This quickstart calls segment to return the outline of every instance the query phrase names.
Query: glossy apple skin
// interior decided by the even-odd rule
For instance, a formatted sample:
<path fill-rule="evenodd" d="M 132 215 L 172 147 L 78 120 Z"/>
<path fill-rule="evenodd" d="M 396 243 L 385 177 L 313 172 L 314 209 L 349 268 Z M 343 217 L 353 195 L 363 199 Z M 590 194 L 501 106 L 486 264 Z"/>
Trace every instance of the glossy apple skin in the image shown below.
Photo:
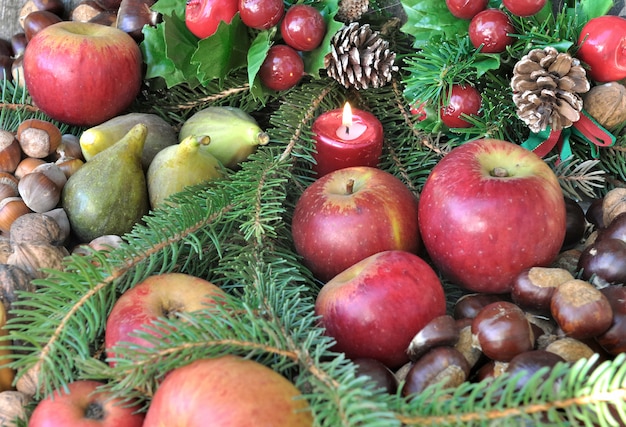
<path fill-rule="evenodd" d="M 343 352 L 349 359 L 368 358 L 379 360 L 393 371 L 409 361 L 407 349 L 412 338 L 429 322 L 434 318 L 446 313 L 446 305 L 444 291 L 438 276 L 426 262 L 415 254 L 403 251 L 392 250 L 378 253 L 366 258 L 339 274 L 323 286 L 315 301 L 315 313 L 320 316 L 320 326 L 325 328 L 325 333 L 337 340 L 332 351 Z"/>
<path fill-rule="evenodd" d="M 185 24 L 189 31 L 199 38 L 202 39 L 212 36 L 216 31 L 221 21 L 230 24 L 238 11 L 238 0 L 189 0 L 186 2 L 185 15 Z"/>
<path fill-rule="evenodd" d="M 217 303 L 214 297 L 222 297 L 226 294 L 219 287 L 203 279 L 182 273 L 166 273 L 149 277 L 123 293 L 117 300 L 107 318 L 105 329 L 105 346 L 109 364 L 115 366 L 115 354 L 112 350 L 113 346 L 122 342 L 131 342 L 141 347 L 147 348 L 151 347 L 151 342 L 140 337 L 133 336 L 134 332 L 141 330 L 148 332 L 144 327 L 160 317 L 166 316 L 171 317 L 181 312 L 186 313 L 208 308 Z M 149 332 L 156 336 L 155 330 Z"/>
<path fill-rule="evenodd" d="M 110 400 L 110 394 L 103 391 L 94 393 L 97 387 L 104 384 L 100 382 L 88 380 L 78 380 L 68 384 L 69 392 L 61 391 L 56 391 L 50 396 L 40 401 L 35 408 L 29 420 L 28 427 L 140 427 L 144 424 L 144 413 L 136 413 L 139 407 L 129 406 L 119 400 Z M 86 414 L 86 410 L 91 405 L 100 405 L 104 410 L 104 419 L 89 418 Z"/>
<path fill-rule="evenodd" d="M 626 18 L 610 15 L 606 15 L 590 19 L 582 29 L 578 41 L 579 49 L 576 56 L 590 67 L 587 71 L 590 78 L 598 82 L 604 82 L 617 81 L 626 78 Z"/>
<path fill-rule="evenodd" d="M 103 122 L 125 111 L 135 99 L 141 88 L 143 75 L 142 66 L 142 54 L 137 44 L 130 35 L 119 29 L 98 24 L 73 21 L 65 21 L 47 27 L 39 32 L 30 40 L 24 53 L 23 64 L 25 84 L 36 105 L 49 116 L 64 123 L 79 126 L 92 126 Z"/>
<path fill-rule="evenodd" d="M 302 257 L 304 263 L 319 280 L 325 282 L 357 262 L 373 254 L 386 250 L 402 250 L 417 253 L 421 246 L 417 216 L 418 203 L 416 197 L 400 179 L 378 168 L 357 166 L 337 170 L 324 175 L 309 186 L 302 194 L 296 204 L 292 221 L 292 232 L 295 248 Z M 352 192 L 347 190 L 348 186 L 353 180 L 354 184 Z"/>
<path fill-rule="evenodd" d="M 556 176 L 547 164 L 534 153 L 510 142 L 490 139 L 483 139 L 466 143 L 455 148 L 434 167 L 426 181 L 420 196 L 419 211 L 419 223 L 424 245 L 433 262 L 445 277 L 468 290 L 490 293 L 510 292 L 513 279 L 523 270 L 535 266 L 547 266 L 559 252 L 566 233 L 566 211 L 564 198 Z M 508 173 L 507 177 L 490 176 L 490 171 L 496 167 L 504 168 Z"/>
<path fill-rule="evenodd" d="M 235 426 L 274 427 L 309 427 L 313 425 L 313 419 L 306 400 L 298 399 L 300 392 L 290 381 L 268 367 L 257 362 L 231 355 L 227 355 L 211 359 L 200 359 L 171 371 L 156 391 L 147 412 L 143 427 L 231 427 Z"/>

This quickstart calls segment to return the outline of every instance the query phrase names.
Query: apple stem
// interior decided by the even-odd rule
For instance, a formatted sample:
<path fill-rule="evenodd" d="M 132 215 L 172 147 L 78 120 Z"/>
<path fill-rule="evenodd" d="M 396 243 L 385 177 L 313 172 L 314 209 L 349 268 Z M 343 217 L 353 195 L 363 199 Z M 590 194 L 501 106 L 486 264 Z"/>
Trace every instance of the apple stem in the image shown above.
<path fill-rule="evenodd" d="M 93 420 L 97 420 L 101 421 L 104 419 L 105 413 L 103 406 L 99 403 L 94 402 L 90 402 L 85 409 L 85 418 Z"/>
<path fill-rule="evenodd" d="M 352 194 L 354 190 L 354 186 L 355 182 L 354 179 L 350 178 L 346 184 L 346 193 L 348 194 Z"/>
<path fill-rule="evenodd" d="M 509 174 L 506 168 L 500 167 L 495 167 L 491 170 L 490 174 L 491 176 L 496 177 L 507 177 L 510 175 Z"/>

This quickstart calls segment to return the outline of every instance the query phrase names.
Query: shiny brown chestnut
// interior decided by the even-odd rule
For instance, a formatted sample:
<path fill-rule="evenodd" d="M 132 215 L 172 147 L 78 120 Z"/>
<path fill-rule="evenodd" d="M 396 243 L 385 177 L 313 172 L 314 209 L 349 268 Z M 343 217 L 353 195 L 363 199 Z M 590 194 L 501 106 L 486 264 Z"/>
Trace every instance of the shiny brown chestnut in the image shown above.
<path fill-rule="evenodd" d="M 104 10 L 89 20 L 88 22 L 108 26 L 115 26 L 116 21 L 117 17 L 117 12 L 113 10 Z"/>
<path fill-rule="evenodd" d="M 607 297 L 590 283 L 579 279 L 573 279 L 562 284 L 556 289 L 551 301 L 551 315 L 565 335 L 573 338 L 584 339 L 595 337 L 607 331 L 613 322 L 613 311 Z"/>
<path fill-rule="evenodd" d="M 515 384 L 516 388 L 520 389 L 527 384 L 531 377 L 544 368 L 552 368 L 559 363 L 566 363 L 565 359 L 557 354 L 543 350 L 531 350 L 519 354 L 509 361 L 506 371 L 508 375 L 515 376 L 516 380 Z M 549 375 L 549 370 L 542 375 L 542 378 L 547 378 Z"/>
<path fill-rule="evenodd" d="M 491 359 L 499 361 L 508 362 L 517 354 L 530 350 L 534 347 L 534 338 L 531 325 L 522 309 L 514 303 L 506 301 L 498 301 L 485 306 L 473 319 L 471 327 L 474 345 L 480 348 L 485 355 Z"/>
<path fill-rule="evenodd" d="M 12 57 L 4 55 L 0 55 L 0 79 L 9 81 L 13 81 L 12 73 L 12 69 L 14 60 Z"/>
<path fill-rule="evenodd" d="M 82 0 L 73 8 L 70 14 L 70 20 L 74 21 L 83 22 L 87 22 L 100 13 L 105 10 L 93 0 Z"/>
<path fill-rule="evenodd" d="M 23 5 L 19 12 L 18 22 L 22 28 L 25 28 L 25 20 L 31 13 L 41 11 L 46 11 L 58 16 L 61 17 L 63 16 L 65 8 L 64 4 L 62 0 L 27 0 Z"/>
<path fill-rule="evenodd" d="M 436 347 L 414 362 L 407 374 L 401 391 L 403 396 L 408 396 L 414 394 L 421 393 L 429 386 L 436 383 L 441 383 L 443 387 L 454 387 L 459 385 L 466 381 L 469 375 L 470 368 L 466 360 L 460 352 L 452 347 Z"/>
<path fill-rule="evenodd" d="M 130 35 L 135 41 L 140 42 L 144 39 L 142 31 L 144 26 L 155 26 L 161 21 L 161 15 L 150 7 L 157 1 L 155 0 L 122 0 L 117 15 L 117 19 L 116 26 Z"/>
<path fill-rule="evenodd" d="M 410 360 L 415 361 L 431 349 L 438 346 L 453 346 L 458 342 L 460 332 L 455 319 L 449 315 L 442 315 L 434 318 L 423 327 L 413 338 L 409 344 L 407 351 Z"/>
<path fill-rule="evenodd" d="M 13 57 L 14 55 L 12 45 L 10 41 L 6 39 L 2 38 L 0 38 L 0 56 L 2 56 Z"/>
<path fill-rule="evenodd" d="M 27 41 L 30 41 L 38 32 L 47 27 L 51 25 L 62 21 L 62 18 L 55 14 L 49 11 L 42 10 L 32 12 L 25 17 L 24 22 L 24 31 Z"/>
<path fill-rule="evenodd" d="M 117 11 L 119 8 L 121 4 L 121 0 L 95 0 L 97 4 L 105 10 L 110 10 Z"/>
<path fill-rule="evenodd" d="M 566 215 L 566 232 L 562 246 L 562 250 L 571 249 L 581 242 L 584 236 L 586 229 L 586 221 L 585 214 L 579 203 L 572 199 L 565 197 Z"/>
<path fill-rule="evenodd" d="M 480 348 L 475 347 L 473 344 L 473 336 L 471 330 L 471 324 L 473 319 L 463 318 L 465 319 L 457 319 L 456 321 L 459 332 L 459 337 L 457 342 L 454 346 L 457 350 L 461 352 L 467 361 L 471 369 L 475 368 L 479 361 L 483 358 L 483 354 Z"/>
<path fill-rule="evenodd" d="M 23 55 L 27 44 L 26 36 L 24 32 L 19 32 L 14 34 L 11 38 L 11 42 L 13 54 L 14 57 L 17 57 Z"/>
<path fill-rule="evenodd" d="M 604 227 L 602 207 L 603 203 L 603 198 L 597 198 L 592 200 L 587 209 L 585 213 L 585 217 L 587 221 L 591 224 L 597 229 L 605 228 Z"/>
<path fill-rule="evenodd" d="M 562 283 L 575 278 L 569 271 L 562 268 L 550 267 L 541 267 L 537 266 L 526 269 L 519 273 L 514 279 L 512 283 L 511 297 L 513 302 L 524 309 L 540 313 L 550 313 L 550 301 L 555 289 Z"/>
<path fill-rule="evenodd" d="M 612 238 L 626 241 L 626 212 L 622 212 L 613 218 L 610 224 L 604 228 L 598 231 L 597 239 Z"/>
<path fill-rule="evenodd" d="M 355 364 L 357 368 L 356 371 L 357 376 L 367 376 L 374 384 L 375 388 L 383 388 L 387 393 L 394 394 L 396 393 L 398 386 L 398 382 L 393 372 L 388 367 L 378 360 L 370 358 L 357 358 L 352 360 Z"/>
<path fill-rule="evenodd" d="M 460 297 L 456 302 L 453 309 L 453 315 L 455 319 L 461 319 L 466 318 L 473 319 L 478 313 L 481 310 L 487 305 L 505 299 L 501 294 L 472 293 L 470 294 L 466 294 Z"/>
<path fill-rule="evenodd" d="M 608 300 L 611 306 L 613 313 L 613 321 L 609 329 L 596 337 L 596 340 L 601 347 L 611 355 L 615 356 L 621 353 L 626 353 L 626 287 L 613 285 L 599 290 Z"/>
<path fill-rule="evenodd" d="M 583 250 L 578 261 L 578 268 L 581 272 L 580 276 L 582 279 L 591 281 L 599 287 L 605 286 L 608 284 L 618 284 L 626 282 L 626 242 L 619 239 L 607 238 L 601 238 L 592 243 Z"/>

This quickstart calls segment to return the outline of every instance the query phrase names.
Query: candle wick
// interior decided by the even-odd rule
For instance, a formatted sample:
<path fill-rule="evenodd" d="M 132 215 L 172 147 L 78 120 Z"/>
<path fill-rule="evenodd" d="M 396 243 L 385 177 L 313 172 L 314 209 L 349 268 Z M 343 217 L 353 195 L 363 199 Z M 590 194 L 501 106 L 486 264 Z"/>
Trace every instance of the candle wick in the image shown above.
<path fill-rule="evenodd" d="M 345 131 L 346 135 L 348 135 L 350 130 L 350 128 L 347 124 L 345 127 L 346 128 Z"/>

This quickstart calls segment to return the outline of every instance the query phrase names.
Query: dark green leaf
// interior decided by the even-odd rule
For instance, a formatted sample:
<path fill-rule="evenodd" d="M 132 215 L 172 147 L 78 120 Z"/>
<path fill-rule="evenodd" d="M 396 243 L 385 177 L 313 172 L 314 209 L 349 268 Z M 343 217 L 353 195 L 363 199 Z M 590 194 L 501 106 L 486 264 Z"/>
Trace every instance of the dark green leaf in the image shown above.
<path fill-rule="evenodd" d="M 325 3 L 324 8 L 320 11 L 327 25 L 327 29 L 325 37 L 317 48 L 312 51 L 303 53 L 304 64 L 306 73 L 316 78 L 319 78 L 319 70 L 325 69 L 324 58 L 331 50 L 331 39 L 335 34 L 343 25 L 343 23 L 333 20 L 338 11 L 338 0 L 330 0 Z"/>
<path fill-rule="evenodd" d="M 164 33 L 165 37 L 166 53 L 167 57 L 175 64 L 177 69 L 181 71 L 184 79 L 175 83 L 181 83 L 185 81 L 193 87 L 198 84 L 197 75 L 197 67 L 191 62 L 198 45 L 198 38 L 188 30 L 183 20 L 174 15 L 173 17 L 163 16 L 163 22 L 165 25 Z M 170 76 L 164 76 L 167 80 Z M 170 87 L 174 85 L 170 83 Z"/>
<path fill-rule="evenodd" d="M 442 37 L 446 38 L 462 34 L 467 34 L 469 25 L 469 21 L 456 18 L 451 14 L 444 1 L 438 0 L 402 0 L 402 5 L 407 16 L 407 20 L 400 30 L 406 33 L 412 35 L 415 39 L 413 46 L 417 48 L 421 47 L 433 38 Z"/>
<path fill-rule="evenodd" d="M 272 33 L 269 31 L 262 31 L 257 34 L 248 51 L 247 57 L 248 63 L 248 78 L 250 86 L 252 87 L 257 74 L 267 55 L 267 53 L 272 44 Z"/>
<path fill-rule="evenodd" d="M 249 44 L 249 40 L 246 26 L 242 23 L 237 13 L 229 25 L 223 21 L 221 21 L 215 34 L 199 41 L 197 49 L 193 54 L 190 60 L 192 66 L 197 67 L 197 75 L 199 80 L 203 83 L 215 79 L 223 79 L 229 71 L 245 65 Z"/>
<path fill-rule="evenodd" d="M 171 16 L 176 15 L 184 17 L 185 15 L 186 1 L 182 0 L 158 0 L 151 8 L 151 9 L 164 15 Z"/>

